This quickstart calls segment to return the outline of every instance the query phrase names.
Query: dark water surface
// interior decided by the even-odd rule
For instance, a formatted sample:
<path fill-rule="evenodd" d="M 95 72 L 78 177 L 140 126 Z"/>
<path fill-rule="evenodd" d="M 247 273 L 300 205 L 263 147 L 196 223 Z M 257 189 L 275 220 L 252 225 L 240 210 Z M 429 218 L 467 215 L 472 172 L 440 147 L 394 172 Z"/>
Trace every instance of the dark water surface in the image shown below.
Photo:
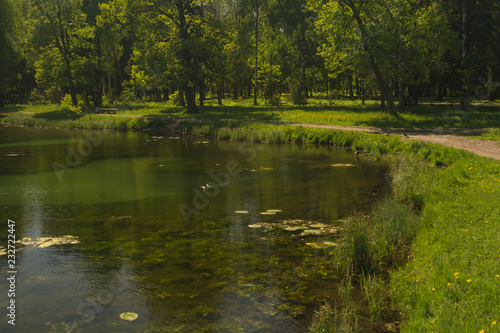
<path fill-rule="evenodd" d="M 219 141 L 202 138 L 168 138 L 145 133 L 90 132 L 9 127 L 0 127 L 0 204 L 3 222 L 0 231 L 0 244 L 4 251 L 7 246 L 8 219 L 15 221 L 15 237 L 26 245 L 18 244 L 16 252 L 15 328 L 8 324 L 6 315 L 0 321 L 0 332 L 304 332 L 320 302 L 335 299 L 337 279 L 325 252 L 309 245 L 327 240 L 334 242 L 336 236 L 300 235 L 303 230 L 252 228 L 248 225 L 296 220 L 334 225 L 357 210 L 367 210 L 375 198 L 387 191 L 386 167 L 375 163 L 356 161 L 352 152 L 324 146 L 277 145 Z M 0 256 L 0 267 L 4 283 L 0 283 L 0 304 L 5 315 L 12 296 L 8 298 L 7 254 Z M 118 317 L 125 312 L 137 313 L 138 318 L 130 323 Z M 205 190 L 201 188 L 205 183 L 211 186 Z"/>

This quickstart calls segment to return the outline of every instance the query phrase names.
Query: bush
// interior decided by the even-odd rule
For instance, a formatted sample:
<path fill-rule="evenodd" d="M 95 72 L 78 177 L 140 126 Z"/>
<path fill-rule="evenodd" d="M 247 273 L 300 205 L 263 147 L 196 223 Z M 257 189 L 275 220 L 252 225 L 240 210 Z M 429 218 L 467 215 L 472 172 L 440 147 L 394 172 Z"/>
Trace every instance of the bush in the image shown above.
<path fill-rule="evenodd" d="M 45 105 L 50 104 L 50 102 L 47 98 L 46 93 L 42 90 L 35 89 L 31 92 L 29 100 L 30 104 L 37 105 Z"/>
<path fill-rule="evenodd" d="M 339 90 L 335 89 L 333 89 L 328 93 L 327 98 L 330 100 L 336 100 L 340 99 L 341 95 Z"/>

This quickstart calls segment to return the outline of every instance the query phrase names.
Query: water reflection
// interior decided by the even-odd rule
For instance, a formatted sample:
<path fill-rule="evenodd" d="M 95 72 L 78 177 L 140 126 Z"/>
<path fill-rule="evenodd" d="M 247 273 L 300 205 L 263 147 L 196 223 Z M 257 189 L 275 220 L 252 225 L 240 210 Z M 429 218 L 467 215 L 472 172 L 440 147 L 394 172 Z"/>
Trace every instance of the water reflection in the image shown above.
<path fill-rule="evenodd" d="M 103 133 L 103 141 L 59 180 L 52 167 L 54 162 L 65 164 L 69 147 L 75 149 L 89 137 L 82 132 L 0 127 L 0 198 L 5 218 L 16 220 L 16 238 L 72 235 L 78 237 L 80 243 L 36 249 L 21 248 L 18 254 L 18 331 L 35 332 L 63 332 L 75 327 L 87 332 L 131 331 L 142 332 L 241 332 L 302 332 L 309 322 L 312 311 L 324 300 L 336 296 L 332 289 L 337 279 L 328 260 L 328 253 L 309 247 L 304 244 L 333 236 L 298 236 L 297 231 L 250 229 L 251 224 L 296 219 L 311 220 L 331 224 L 357 210 L 366 209 L 373 200 L 373 193 L 381 194 L 387 189 L 384 166 L 354 161 L 352 153 L 324 146 L 272 145 L 192 139 L 171 139 L 143 133 Z M 231 174 L 228 182 L 215 191 L 204 194 L 206 201 L 203 207 L 194 207 L 193 201 L 207 183 L 217 187 L 216 176 L 229 169 L 238 171 Z M 196 210 L 186 222 L 178 208 L 183 204 Z M 135 312 L 140 316 L 133 322 L 122 321 L 118 316 L 124 312 Z M 0 331 L 11 332 L 6 322 L 0 322 Z M 274 215 L 260 214 L 273 209 L 278 210 Z M 5 271 L 6 260 L 1 260 L 0 267 Z"/>

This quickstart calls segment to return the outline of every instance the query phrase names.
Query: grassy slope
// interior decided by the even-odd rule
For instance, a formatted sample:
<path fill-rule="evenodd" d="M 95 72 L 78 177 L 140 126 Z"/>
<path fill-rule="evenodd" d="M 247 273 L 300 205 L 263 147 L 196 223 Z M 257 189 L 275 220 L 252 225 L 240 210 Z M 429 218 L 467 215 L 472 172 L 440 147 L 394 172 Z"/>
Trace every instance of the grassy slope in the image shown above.
<path fill-rule="evenodd" d="M 456 159 L 448 168 L 440 169 L 423 166 L 421 161 L 406 161 L 395 173 L 396 178 L 395 194 L 401 199 L 410 201 L 421 200 L 424 206 L 421 212 L 425 224 L 413 243 L 413 257 L 404 269 L 393 271 L 391 281 L 394 301 L 401 310 L 404 320 L 402 331 L 407 332 L 491 332 L 500 330 L 495 322 L 500 319 L 500 188 L 500 163 L 489 159 L 472 156 L 466 158 Z"/>

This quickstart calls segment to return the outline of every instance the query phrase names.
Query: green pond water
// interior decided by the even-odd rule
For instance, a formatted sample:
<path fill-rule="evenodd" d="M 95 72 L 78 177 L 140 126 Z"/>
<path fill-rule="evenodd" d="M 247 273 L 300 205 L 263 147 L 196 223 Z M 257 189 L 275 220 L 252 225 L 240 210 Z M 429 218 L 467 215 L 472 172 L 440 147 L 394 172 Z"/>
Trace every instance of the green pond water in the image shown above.
<path fill-rule="evenodd" d="M 0 233 L 2 282 L 0 286 L 1 332 L 305 332 L 317 307 L 326 300 L 335 302 L 337 278 L 328 254 L 337 236 L 319 232 L 341 225 L 341 220 L 356 211 L 365 210 L 388 190 L 386 168 L 378 163 L 357 160 L 352 152 L 325 146 L 278 145 L 220 141 L 203 138 L 174 138 L 163 134 L 71 131 L 0 126 L 0 203 L 2 222 Z M 15 221 L 16 250 L 15 275 L 15 327 L 9 324 L 6 307 L 10 305 L 7 254 L 8 219 Z M 131 322 L 119 317 L 128 311 L 138 316 Z"/>

